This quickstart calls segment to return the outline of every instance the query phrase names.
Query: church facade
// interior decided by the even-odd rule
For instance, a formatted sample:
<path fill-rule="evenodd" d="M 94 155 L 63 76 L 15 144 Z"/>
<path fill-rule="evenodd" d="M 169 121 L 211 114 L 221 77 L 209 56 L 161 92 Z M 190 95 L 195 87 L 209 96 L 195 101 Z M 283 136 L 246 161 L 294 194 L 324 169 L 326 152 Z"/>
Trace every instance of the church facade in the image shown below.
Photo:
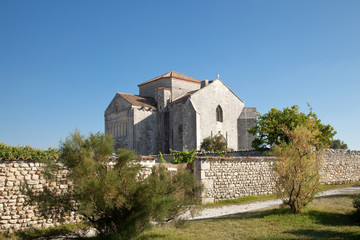
<path fill-rule="evenodd" d="M 146 155 L 162 153 L 169 153 L 170 149 L 182 151 L 188 151 L 199 148 L 204 138 L 220 134 L 225 138 L 228 149 L 237 150 L 249 150 L 254 136 L 248 133 L 247 129 L 255 126 L 256 114 L 256 108 L 247 108 L 242 100 L 231 91 L 219 78 L 212 81 L 205 80 L 201 81 L 172 71 L 138 85 L 139 89 L 139 95 L 117 93 L 105 111 L 105 131 L 113 136 L 116 148 L 126 148 L 135 150 L 137 154 Z"/>

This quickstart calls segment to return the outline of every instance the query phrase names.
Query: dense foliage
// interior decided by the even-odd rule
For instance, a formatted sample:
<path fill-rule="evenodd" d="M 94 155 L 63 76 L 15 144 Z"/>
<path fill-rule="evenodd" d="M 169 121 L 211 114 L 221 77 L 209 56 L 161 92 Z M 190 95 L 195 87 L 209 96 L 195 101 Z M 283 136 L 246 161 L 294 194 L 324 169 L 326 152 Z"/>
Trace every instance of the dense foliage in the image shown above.
<path fill-rule="evenodd" d="M 227 150 L 227 148 L 226 139 L 220 134 L 213 137 L 210 136 L 204 139 L 200 146 L 201 150 L 209 151 L 214 152 L 222 152 Z"/>
<path fill-rule="evenodd" d="M 347 143 L 346 145 L 343 141 L 342 141 L 338 139 L 337 139 L 333 141 L 332 142 L 330 146 L 331 149 L 344 149 L 344 150 L 348 149 Z"/>
<path fill-rule="evenodd" d="M 184 151 L 179 151 L 170 149 L 171 152 L 176 153 L 176 156 L 174 157 L 173 162 L 174 164 L 187 163 L 193 163 L 193 160 L 196 155 L 196 149 L 188 152 Z"/>
<path fill-rule="evenodd" d="M 141 166 L 137 163 L 138 158 L 133 151 L 119 149 L 117 158 L 110 161 L 109 157 L 113 150 L 113 141 L 110 135 L 99 134 L 92 134 L 87 138 L 82 136 L 76 131 L 60 145 L 61 156 L 58 161 L 68 169 L 67 179 L 73 183 L 73 187 L 66 194 L 56 194 L 56 189 L 46 188 L 43 193 L 37 194 L 29 191 L 30 198 L 40 204 L 43 214 L 51 214 L 55 211 L 60 213 L 75 210 L 91 223 L 103 234 L 108 234 L 107 238 L 114 237 L 124 239 L 132 238 L 150 226 L 151 220 L 160 222 L 175 216 L 185 207 L 195 204 L 194 195 L 199 188 L 195 187 L 193 176 L 187 171 L 180 171 L 171 174 L 162 167 L 154 168 L 150 176 L 146 177 L 140 174 Z M 46 171 L 54 173 L 46 176 L 56 176 L 56 169 L 54 164 L 48 164 Z"/>
<path fill-rule="evenodd" d="M 316 190 L 319 185 L 319 180 L 320 176 L 319 172 L 321 167 L 321 151 L 317 151 L 315 147 L 318 145 L 320 130 L 316 127 L 316 123 L 310 121 L 304 126 L 298 126 L 291 130 L 284 127 L 283 131 L 288 141 L 281 141 L 271 149 L 273 155 L 274 155 L 278 158 L 274 163 L 275 177 L 277 193 L 283 200 L 284 204 L 288 205 L 293 213 L 299 213 L 303 206 L 307 205 L 313 198 Z"/>
<path fill-rule="evenodd" d="M 0 160 L 16 160 L 20 159 L 27 160 L 35 160 L 52 159 L 56 159 L 60 156 L 60 152 L 57 149 L 53 148 L 49 148 L 48 150 L 44 150 L 35 148 L 28 146 L 10 146 L 3 143 L 0 143 Z"/>
<path fill-rule="evenodd" d="M 261 151 L 265 151 L 269 149 L 273 146 L 282 142 L 289 143 L 289 138 L 285 133 L 285 129 L 292 130 L 299 126 L 304 126 L 310 121 L 315 123 L 314 128 L 320 131 L 321 134 L 317 134 L 317 144 L 315 147 L 318 149 L 325 147 L 329 147 L 336 132 L 332 126 L 322 124 L 320 119 L 318 119 L 317 115 L 313 112 L 311 106 L 308 115 L 299 111 L 299 106 L 295 105 L 290 108 L 284 108 L 282 111 L 275 108 L 272 109 L 267 113 L 263 115 L 259 115 L 257 121 L 257 125 L 249 130 L 248 129 L 249 133 L 256 135 L 256 137 L 252 144 L 255 149 Z"/>

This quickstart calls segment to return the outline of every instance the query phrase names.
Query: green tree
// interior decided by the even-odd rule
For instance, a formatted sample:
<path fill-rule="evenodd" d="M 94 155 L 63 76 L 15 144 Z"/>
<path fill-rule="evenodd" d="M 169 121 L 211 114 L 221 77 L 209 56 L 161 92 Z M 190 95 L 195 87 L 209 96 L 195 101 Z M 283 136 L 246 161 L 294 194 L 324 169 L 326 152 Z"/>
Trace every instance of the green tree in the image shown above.
<path fill-rule="evenodd" d="M 348 149 L 347 143 L 346 145 L 343 141 L 342 141 L 338 139 L 337 140 L 333 140 L 331 143 L 330 148 L 333 149 L 344 149 L 344 150 Z"/>
<path fill-rule="evenodd" d="M 213 137 L 210 136 L 204 139 L 200 146 L 201 150 L 209 151 L 214 152 L 222 152 L 227 150 L 227 146 L 226 139 L 220 134 L 217 135 Z"/>
<path fill-rule="evenodd" d="M 76 131 L 60 145 L 61 156 L 58 163 L 46 162 L 47 177 L 56 176 L 57 166 L 62 165 L 68 170 L 66 180 L 72 182 L 72 187 L 67 192 L 62 194 L 56 193 L 56 188 L 46 187 L 42 193 L 33 192 L 30 188 L 28 193 L 31 200 L 38 203 L 44 215 L 59 213 L 67 213 L 74 210 L 81 215 L 103 234 L 108 234 L 107 238 L 127 239 L 135 236 L 151 225 L 149 221 L 162 221 L 173 218 L 186 207 L 195 203 L 194 194 L 200 189 L 195 186 L 193 176 L 187 171 L 180 171 L 171 174 L 162 167 L 154 168 L 150 176 L 145 177 L 138 173 L 142 167 L 138 162 L 138 158 L 133 151 L 119 149 L 116 159 L 111 160 L 113 141 L 111 136 L 98 133 L 92 134 L 87 139 Z"/>
<path fill-rule="evenodd" d="M 311 201 L 319 184 L 319 171 L 321 167 L 321 151 L 316 150 L 315 146 L 318 146 L 319 136 L 321 133 L 314 121 L 308 121 L 306 125 L 300 125 L 290 130 L 285 126 L 283 126 L 283 131 L 286 137 L 287 141 L 283 140 L 272 147 L 271 151 L 277 158 L 274 164 L 275 176 L 277 192 L 278 196 L 283 200 L 284 204 L 288 205 L 293 213 L 299 213 L 303 207 Z"/>
<path fill-rule="evenodd" d="M 299 106 L 295 105 L 290 108 L 284 108 L 282 111 L 275 108 L 272 109 L 267 113 L 258 116 L 257 122 L 256 126 L 248 130 L 251 134 L 257 135 L 255 139 L 252 143 L 252 145 L 256 150 L 263 151 L 269 150 L 273 146 L 282 142 L 289 143 L 289 138 L 285 133 L 285 129 L 292 130 L 299 126 L 304 126 L 310 121 L 314 122 L 314 128 L 319 130 L 321 134 L 318 134 L 317 137 L 318 142 L 316 146 L 317 149 L 330 146 L 332 139 L 336 132 L 332 126 L 322 124 L 320 120 L 309 105 L 310 109 L 309 113 L 307 114 L 299 112 Z"/>

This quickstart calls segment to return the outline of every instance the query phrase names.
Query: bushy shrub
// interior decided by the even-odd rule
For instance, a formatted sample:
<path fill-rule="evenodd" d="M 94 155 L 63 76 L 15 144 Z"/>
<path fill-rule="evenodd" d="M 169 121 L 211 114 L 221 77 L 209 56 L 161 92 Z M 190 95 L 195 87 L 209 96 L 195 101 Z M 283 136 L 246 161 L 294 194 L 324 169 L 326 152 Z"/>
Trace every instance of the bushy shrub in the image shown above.
<path fill-rule="evenodd" d="M 174 173 L 167 172 L 164 167 L 154 168 L 150 176 L 146 177 L 138 174 L 142 167 L 138 162 L 138 158 L 133 151 L 119 149 L 117 158 L 112 160 L 108 157 L 112 154 L 113 141 L 110 135 L 99 134 L 92 134 L 87 138 L 82 136 L 76 131 L 60 145 L 61 156 L 58 161 L 68 169 L 67 180 L 73 184 L 69 191 L 63 194 L 56 193 L 56 189 L 47 188 L 40 194 L 33 193 L 30 189 L 28 193 L 32 201 L 37 202 L 45 216 L 57 212 L 61 213 L 75 211 L 87 220 L 102 234 L 107 235 L 107 239 L 113 237 L 125 239 L 129 239 L 137 235 L 150 226 L 151 221 L 161 222 L 167 219 L 173 218 L 186 207 L 195 204 L 194 195 L 198 189 L 195 185 L 193 176 L 187 171 L 178 171 Z M 53 165 L 49 164 L 46 170 L 54 173 L 46 176 L 56 176 L 56 170 Z"/>
<path fill-rule="evenodd" d="M 274 165 L 277 193 L 279 197 L 283 200 L 284 204 L 290 206 L 292 212 L 297 213 L 313 199 L 316 190 L 319 185 L 319 180 L 320 176 L 319 172 L 321 167 L 321 156 L 319 151 L 315 151 L 314 145 L 316 145 L 318 140 L 317 136 L 321 133 L 314 127 L 314 123 L 310 122 L 303 126 L 299 126 L 292 130 L 290 130 L 284 127 L 284 133 L 288 139 L 288 141 L 279 142 L 279 144 L 272 147 L 271 151 L 277 158 Z"/>
<path fill-rule="evenodd" d="M 220 134 L 213 137 L 210 136 L 204 139 L 200 146 L 201 150 L 209 151 L 214 152 L 222 152 L 227 150 L 227 146 L 226 139 Z"/>

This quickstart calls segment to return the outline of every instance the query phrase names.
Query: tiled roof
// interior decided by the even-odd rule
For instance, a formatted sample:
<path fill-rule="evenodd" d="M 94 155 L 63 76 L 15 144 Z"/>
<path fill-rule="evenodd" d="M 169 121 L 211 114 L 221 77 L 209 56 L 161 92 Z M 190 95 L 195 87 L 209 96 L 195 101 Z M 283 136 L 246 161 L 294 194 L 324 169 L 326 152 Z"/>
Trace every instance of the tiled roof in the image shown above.
<path fill-rule="evenodd" d="M 132 105 L 135 106 L 139 106 L 155 108 L 156 104 L 155 100 L 151 97 L 147 97 L 130 94 L 122 93 L 116 93 L 119 95 Z"/>
<path fill-rule="evenodd" d="M 157 77 L 145 82 L 138 85 L 139 86 L 141 86 L 160 79 L 165 78 L 174 78 L 182 80 L 189 81 L 193 82 L 198 83 L 200 84 L 201 82 L 200 80 L 193 78 L 190 77 L 180 73 L 173 71 L 167 73 Z"/>
<path fill-rule="evenodd" d="M 198 91 L 200 89 L 192 91 L 186 93 L 186 94 L 172 102 L 171 104 L 174 104 L 185 103 L 186 101 L 191 95 L 192 94 Z"/>

